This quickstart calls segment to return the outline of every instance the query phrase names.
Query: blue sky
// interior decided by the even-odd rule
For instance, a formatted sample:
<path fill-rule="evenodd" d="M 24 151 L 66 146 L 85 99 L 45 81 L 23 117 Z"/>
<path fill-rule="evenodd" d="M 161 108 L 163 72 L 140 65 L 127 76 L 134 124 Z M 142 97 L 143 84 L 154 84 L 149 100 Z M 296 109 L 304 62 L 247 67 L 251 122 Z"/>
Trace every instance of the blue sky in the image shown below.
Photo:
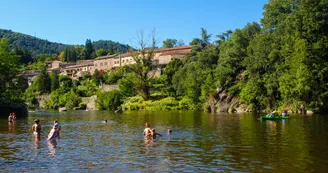
<path fill-rule="evenodd" d="M 262 17 L 263 5 L 269 2 L 266 0 L 165 0 L 161 1 L 149 0 L 139 0 L 137 1 L 129 0 L 56 0 L 52 1 L 40 0 L 6 0 L 1 2 L 2 7 L 0 11 L 0 28 L 6 29 L 27 34 L 51 41 L 67 44 L 84 44 L 86 39 L 90 38 L 93 42 L 101 39 L 117 41 L 126 44 L 133 45 L 138 31 L 143 30 L 147 36 L 154 27 L 156 29 L 157 37 L 160 42 L 158 46 L 162 46 L 162 40 L 169 38 L 182 39 L 187 45 L 194 37 L 200 37 L 200 28 L 205 28 L 209 34 L 217 35 L 229 29 L 241 28 L 250 22 L 254 21 L 259 22 Z M 213 42 L 216 37 L 212 37 Z"/>

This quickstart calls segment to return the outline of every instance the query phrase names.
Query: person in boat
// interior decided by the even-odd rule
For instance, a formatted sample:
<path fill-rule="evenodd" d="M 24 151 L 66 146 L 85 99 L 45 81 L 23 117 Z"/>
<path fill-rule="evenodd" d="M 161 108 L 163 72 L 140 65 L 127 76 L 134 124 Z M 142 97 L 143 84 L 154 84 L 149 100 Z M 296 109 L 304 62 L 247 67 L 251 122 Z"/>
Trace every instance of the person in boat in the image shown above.
<path fill-rule="evenodd" d="M 34 122 L 33 126 L 32 127 L 33 135 L 36 136 L 40 136 L 41 132 L 42 133 L 41 129 L 40 120 L 39 119 L 35 119 Z"/>
<path fill-rule="evenodd" d="M 271 118 L 275 117 L 275 115 L 276 111 L 274 110 L 275 111 L 271 111 L 267 116 L 267 117 L 271 117 Z"/>
<path fill-rule="evenodd" d="M 144 137 L 147 138 L 149 138 L 154 135 L 152 134 L 153 132 L 150 127 L 150 125 L 147 121 L 145 124 L 145 128 L 143 132 Z"/>
<path fill-rule="evenodd" d="M 282 117 L 284 117 L 288 116 L 287 111 L 285 109 L 282 113 Z"/>
<path fill-rule="evenodd" d="M 156 132 L 154 127 L 152 130 L 152 138 L 155 139 L 157 135 L 159 136 L 163 136 L 161 134 L 157 133 Z"/>

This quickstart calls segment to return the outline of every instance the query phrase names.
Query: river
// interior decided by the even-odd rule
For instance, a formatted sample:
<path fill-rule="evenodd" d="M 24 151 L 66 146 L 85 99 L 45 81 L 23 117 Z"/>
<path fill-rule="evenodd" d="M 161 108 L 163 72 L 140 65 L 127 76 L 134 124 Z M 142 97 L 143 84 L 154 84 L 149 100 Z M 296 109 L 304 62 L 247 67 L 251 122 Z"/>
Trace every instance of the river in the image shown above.
<path fill-rule="evenodd" d="M 24 118 L 19 118 L 15 124 L 8 124 L 7 119 L 0 119 L 0 172 L 140 172 L 289 172 L 328 172 L 328 115 L 293 115 L 289 120 L 271 121 L 264 121 L 258 120 L 258 116 L 250 114 L 211 114 L 200 112 L 183 111 L 179 112 L 158 112 L 142 111 L 119 114 L 103 111 L 88 112 L 84 111 L 74 111 L 65 113 L 35 112 Z M 61 139 L 56 143 L 50 143 L 46 139 L 54 119 L 58 119 L 61 129 Z M 146 121 L 162 135 L 154 140 L 144 140 L 142 133 Z M 42 129 L 44 133 L 39 140 L 32 136 L 31 128 L 36 117 L 41 120 Z M 166 132 L 169 127 L 173 132 L 170 136 Z M 105 119 L 109 120 L 107 124 L 101 122 Z"/>

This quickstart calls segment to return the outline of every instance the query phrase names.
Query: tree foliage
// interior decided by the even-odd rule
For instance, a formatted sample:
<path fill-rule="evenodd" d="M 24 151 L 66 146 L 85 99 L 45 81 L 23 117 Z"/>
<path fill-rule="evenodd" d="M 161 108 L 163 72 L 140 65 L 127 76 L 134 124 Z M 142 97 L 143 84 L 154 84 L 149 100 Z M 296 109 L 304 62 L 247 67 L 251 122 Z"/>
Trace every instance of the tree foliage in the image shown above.
<path fill-rule="evenodd" d="M 163 46 L 161 47 L 166 48 L 171 48 L 179 46 L 183 46 L 184 44 L 185 43 L 181 40 L 177 41 L 179 40 L 169 38 L 163 41 Z"/>

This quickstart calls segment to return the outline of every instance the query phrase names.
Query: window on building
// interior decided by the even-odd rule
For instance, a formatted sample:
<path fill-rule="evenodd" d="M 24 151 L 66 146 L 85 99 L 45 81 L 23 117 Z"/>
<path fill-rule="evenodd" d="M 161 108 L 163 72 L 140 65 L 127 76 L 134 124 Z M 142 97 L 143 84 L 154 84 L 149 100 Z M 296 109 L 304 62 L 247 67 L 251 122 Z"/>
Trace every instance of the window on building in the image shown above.
<path fill-rule="evenodd" d="M 109 64 L 106 62 L 103 64 L 106 66 Z"/>
<path fill-rule="evenodd" d="M 100 67 L 103 66 L 103 63 L 100 63 Z"/>
<path fill-rule="evenodd" d="M 97 67 L 97 63 L 96 62 L 95 67 Z"/>

